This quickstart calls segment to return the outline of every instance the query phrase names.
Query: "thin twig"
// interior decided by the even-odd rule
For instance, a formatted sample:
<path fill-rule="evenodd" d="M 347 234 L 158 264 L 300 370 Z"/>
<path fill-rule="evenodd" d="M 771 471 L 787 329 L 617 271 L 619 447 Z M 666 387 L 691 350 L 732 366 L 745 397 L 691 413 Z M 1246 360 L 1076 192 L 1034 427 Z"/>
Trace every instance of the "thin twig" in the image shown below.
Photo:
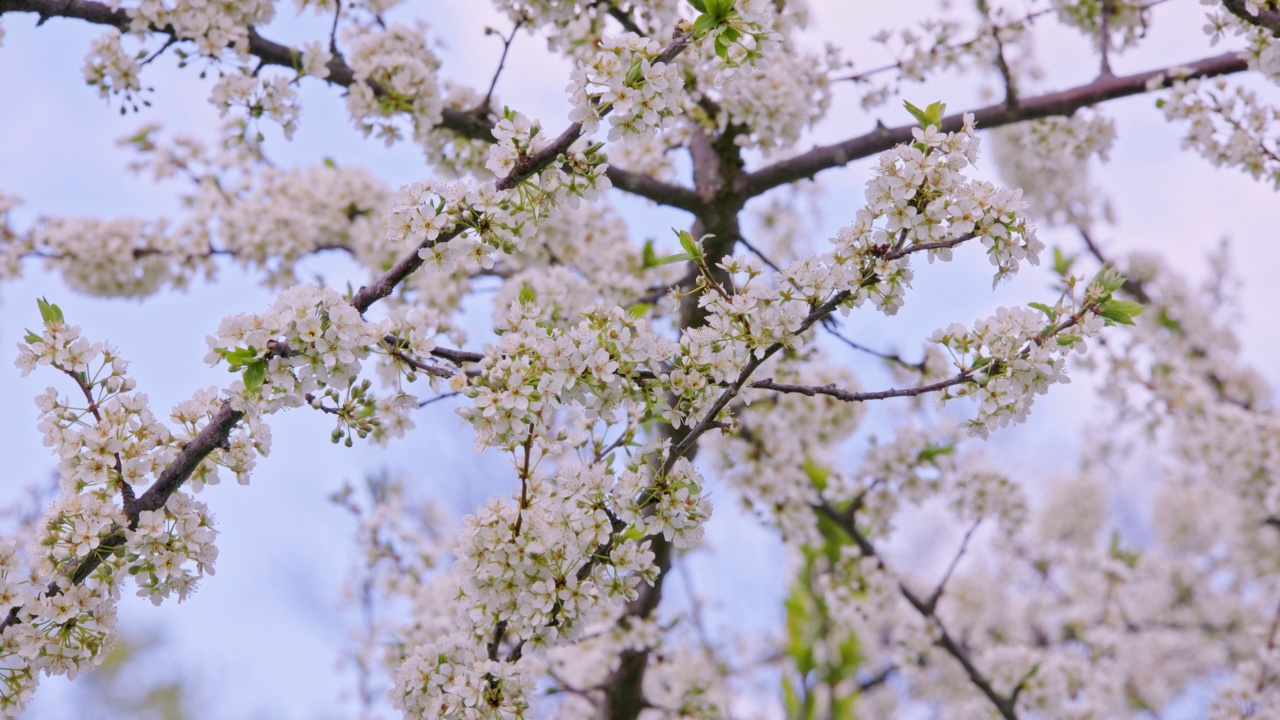
<path fill-rule="evenodd" d="M 514 25 L 509 35 L 505 37 L 492 28 L 486 28 L 486 34 L 496 34 L 502 39 L 503 48 L 497 68 L 494 73 L 483 101 L 475 110 L 481 113 L 491 113 L 491 101 L 499 78 L 504 68 L 510 47 L 517 32 L 525 22 L 525 18 L 521 17 Z"/>

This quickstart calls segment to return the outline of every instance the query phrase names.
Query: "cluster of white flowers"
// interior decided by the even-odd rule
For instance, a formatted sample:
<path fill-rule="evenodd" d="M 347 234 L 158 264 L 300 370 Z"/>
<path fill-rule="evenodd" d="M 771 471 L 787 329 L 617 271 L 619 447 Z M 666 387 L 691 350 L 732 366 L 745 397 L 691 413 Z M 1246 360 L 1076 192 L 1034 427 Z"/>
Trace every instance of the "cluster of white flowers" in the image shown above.
<path fill-rule="evenodd" d="M 674 343 L 656 334 L 647 323 L 636 319 L 617 307 L 586 308 L 578 324 L 565 329 L 539 324 L 542 312 L 534 298 L 512 304 L 502 326 L 500 344 L 487 348 L 478 376 L 469 381 L 460 376 L 453 380 L 473 400 L 473 407 L 458 411 L 475 427 L 478 445 L 513 449 L 529 441 L 553 453 L 582 443 L 583 435 L 598 422 L 616 423 L 633 403 L 657 402 L 645 385 L 659 371 L 664 360 L 676 354 Z M 563 409 L 576 408 L 574 422 L 568 427 L 561 426 Z"/>
<path fill-rule="evenodd" d="M 390 202 L 391 192 L 363 169 L 327 165 L 284 170 L 269 166 L 249 169 L 250 158 L 227 154 L 211 157 L 201 144 L 182 137 L 165 146 L 151 140 L 152 128 L 143 129 L 130 140 L 146 153 L 135 169 L 146 169 L 160 179 L 177 174 L 191 177 L 194 187 L 183 198 L 193 211 L 179 223 L 122 218 L 108 220 L 60 218 L 39 223 L 27 233 L 0 232 L 0 275 L 19 275 L 21 257 L 41 258 L 46 268 L 60 272 L 70 287 L 90 295 L 133 297 L 149 296 L 169 286 L 181 288 L 196 277 L 213 278 L 216 272 L 215 255 L 230 255 L 245 268 L 264 272 L 267 285 L 281 288 L 296 283 L 295 264 L 307 255 L 326 249 L 347 249 L 365 266 L 376 269 L 393 260 L 398 248 L 385 245 L 381 214 Z"/>
<path fill-rule="evenodd" d="M 320 41 L 312 41 L 304 45 L 300 63 L 298 70 L 300 75 L 310 76 L 319 79 L 327 79 L 330 74 L 329 63 L 333 61 L 335 55 Z"/>
<path fill-rule="evenodd" d="M 207 239 L 200 235 L 188 236 L 169 232 L 164 224 L 129 218 L 106 220 L 94 218 L 58 218 L 37 226 L 14 247 L 20 252 L 43 258 L 47 268 L 61 270 L 63 278 L 70 287 L 86 294 L 109 297 L 140 297 L 153 294 L 169 284 L 178 285 L 199 271 L 210 272 Z"/>
<path fill-rule="evenodd" d="M 582 124 L 584 134 L 593 135 L 605 110 L 610 111 L 608 140 L 617 140 L 628 135 L 647 137 L 672 124 L 676 114 L 682 112 L 683 80 L 677 65 L 656 60 L 662 49 L 658 41 L 630 33 L 619 36 L 604 36 L 599 43 L 599 50 L 586 60 L 580 60 L 571 74 L 568 90 L 572 107 L 569 120 Z"/>
<path fill-rule="evenodd" d="M 441 127 L 418 126 L 415 138 L 423 148 L 428 162 L 441 178 L 454 179 L 469 176 L 484 178 L 487 171 L 486 164 L 492 143 L 486 140 L 473 139 Z M 480 92 L 472 88 L 445 80 L 442 85 L 444 108 L 463 111 L 473 111 L 483 106 L 485 98 Z M 498 116 L 494 108 L 500 106 L 494 98 L 490 98 L 490 106 L 483 109 Z"/>
<path fill-rule="evenodd" d="M 1211 37 L 1211 44 L 1215 45 L 1228 35 L 1245 38 L 1246 45 L 1243 55 L 1249 62 L 1251 68 L 1258 71 L 1274 83 L 1280 83 L 1280 42 L 1273 30 L 1260 23 L 1248 22 L 1233 11 L 1228 12 L 1217 0 L 1201 0 L 1202 5 L 1214 7 L 1206 12 L 1207 23 L 1202 30 Z M 1269 3 L 1258 0 L 1245 0 L 1239 5 L 1245 14 L 1255 17 L 1260 13 L 1275 13 Z"/>
<path fill-rule="evenodd" d="M 132 577 L 139 594 L 157 603 L 173 594 L 184 600 L 203 576 L 212 573 L 217 554 L 212 517 L 204 504 L 175 491 L 156 509 L 137 509 L 138 493 L 170 466 L 217 408 L 217 393 L 201 395 L 176 407 L 173 416 L 185 427 L 174 432 L 156 419 L 127 371 L 127 364 L 111 346 L 86 340 L 78 327 L 66 324 L 58 307 L 41 301 L 44 330 L 26 335 L 16 363 L 24 375 L 43 365 L 66 374 L 77 390 L 65 397 L 52 387 L 36 398 L 44 442 L 59 458 L 60 495 L 44 513 L 27 548 L 29 569 L 20 568 L 12 541 L 0 539 L 0 610 L 5 614 L 0 630 L 0 714 L 8 718 L 21 712 L 41 674 L 74 674 L 101 661 L 114 638 L 116 605 L 123 582 Z M 266 452 L 271 438 L 265 427 L 253 422 L 237 437 L 212 453 L 195 473 L 205 480 L 216 479 L 216 464 L 244 473 L 252 467 L 252 454 Z"/>
<path fill-rule="evenodd" d="M 119 30 L 112 29 L 95 39 L 91 45 L 83 66 L 82 73 L 87 84 L 97 87 L 101 96 L 107 98 L 112 95 L 123 95 L 124 102 L 130 102 L 133 95 L 141 90 L 140 76 L 141 68 L 138 58 L 131 54 L 125 52 L 121 44 L 121 34 Z"/>
<path fill-rule="evenodd" d="M 308 402 L 308 395 L 326 389 L 352 391 L 363 361 L 390 330 L 389 322 L 369 322 L 334 290 L 304 284 L 282 292 L 268 312 L 260 315 L 237 314 L 226 318 L 220 323 L 217 333 L 206 338 L 210 349 L 205 359 L 213 366 L 224 360 L 234 369 L 244 367 L 244 378 L 233 385 L 233 391 L 249 399 L 261 410 L 268 412 L 280 407 L 298 407 Z"/>
<path fill-rule="evenodd" d="M 631 244 L 620 241 L 627 236 L 627 227 L 607 203 L 597 202 L 574 208 L 563 207 L 551 214 L 521 251 L 503 258 L 502 269 L 511 273 L 494 299 L 495 318 L 500 318 L 521 295 L 533 297 L 542 314 L 537 321 L 565 329 L 580 322 L 584 310 L 600 304 L 627 307 L 657 288 L 669 287 L 684 271 L 673 264 L 645 268 L 642 253 Z M 649 308 L 656 315 L 659 305 Z"/>
<path fill-rule="evenodd" d="M 175 592 L 184 600 L 193 589 L 198 578 L 205 574 L 212 575 L 217 549 L 213 543 L 217 533 L 213 528 L 213 520 L 206 505 L 182 493 L 175 493 L 161 510 L 140 512 L 137 527 L 126 531 L 126 541 L 131 551 L 137 553 L 137 558 L 126 567 L 139 586 L 138 595 L 148 597 L 157 605 L 166 597 Z M 194 569 L 186 567 L 187 562 L 194 562 Z"/>
<path fill-rule="evenodd" d="M 281 126 L 286 139 L 291 139 L 297 128 L 301 110 L 296 91 L 291 80 L 284 75 L 274 74 L 269 77 L 264 77 L 247 69 L 240 69 L 223 74 L 215 84 L 211 92 L 210 103 L 219 109 L 220 116 L 225 118 L 230 110 L 237 107 L 244 108 L 246 120 L 245 128 L 255 124 L 261 116 L 269 118 Z"/>
<path fill-rule="evenodd" d="M 510 253 L 518 251 L 561 206 L 577 207 L 582 200 L 592 201 L 612 185 L 604 173 L 607 168 L 581 138 L 563 154 L 563 163 L 550 165 L 507 190 L 499 190 L 497 182 L 469 183 L 445 183 L 428 179 L 402 188 L 386 217 L 386 238 L 393 246 L 409 243 L 420 247 L 419 255 L 428 265 L 450 273 L 455 267 L 493 267 L 495 251 Z M 516 146 L 514 128 L 525 127 L 524 142 L 540 142 L 539 132 L 515 113 L 506 125 L 513 134 L 493 149 L 490 162 L 496 166 L 509 165 L 517 171 L 499 183 L 528 171 L 522 159 L 543 149 L 539 144 Z"/>
<path fill-rule="evenodd" d="M 141 36 L 156 28 L 171 28 L 176 37 L 194 41 L 199 54 L 214 58 L 219 57 L 225 48 L 232 47 L 241 58 L 248 58 L 250 29 L 267 25 L 274 18 L 275 4 L 272 0 L 217 0 L 196 3 L 174 0 L 168 7 L 163 0 L 141 0 L 138 4 L 125 7 L 131 20 L 130 31 Z"/>
<path fill-rule="evenodd" d="M 1059 20 L 1065 25 L 1076 28 L 1096 43 L 1108 43 L 1111 47 L 1122 49 L 1136 45 L 1145 34 L 1148 26 L 1149 3 L 1131 0 L 1119 0 L 1104 2 L 1093 0 L 1053 0 L 1054 9 Z"/>
<path fill-rule="evenodd" d="M 995 155 L 1004 180 L 1011 186 L 1020 188 L 1030 210 L 1050 223 L 1089 227 L 1096 221 L 1110 219 L 1110 208 L 1098 189 L 1089 184 L 1089 162 L 1094 155 L 1105 162 L 1115 138 L 1114 122 L 1095 111 L 1080 111 L 1068 118 L 1046 118 L 1008 126 L 995 132 Z"/>
<path fill-rule="evenodd" d="M 747 130 L 735 136 L 735 142 L 741 146 L 776 151 L 792 147 L 815 120 L 824 116 L 829 109 L 831 96 L 830 78 L 834 70 L 842 65 L 837 49 L 829 45 L 823 55 L 798 52 L 772 53 L 767 65 L 763 63 L 749 71 L 742 71 L 732 82 L 723 84 L 716 99 L 722 110 L 718 119 L 723 126 L 730 124 L 741 126 Z M 703 63 L 697 66 L 700 88 L 714 87 L 715 66 Z"/>
<path fill-rule="evenodd" d="M 979 239 L 996 269 L 995 282 L 1017 272 L 1023 259 L 1036 264 L 1043 246 L 1024 214 L 1025 204 L 1019 191 L 1000 188 L 988 182 L 968 179 L 961 171 L 976 159 L 979 147 L 971 116 L 967 116 L 961 132 L 942 134 L 933 126 L 913 131 L 917 142 L 882 153 L 873 176 L 867 183 L 867 206 L 858 211 L 854 224 L 841 229 L 833 240 L 835 251 L 817 258 L 806 258 L 786 266 L 783 274 L 814 305 L 827 301 L 834 292 L 849 292 L 845 307 L 857 307 L 869 298 L 884 313 L 893 315 L 903 303 L 911 281 L 910 254 L 918 249 L 927 251 L 930 259 L 950 260 L 951 248 L 973 238 Z"/>
<path fill-rule="evenodd" d="M 1098 334 L 1105 322 L 1094 307 L 1086 307 L 1078 314 L 1057 311 L 1073 320 L 1066 328 L 1046 322 L 1045 314 L 1029 308 L 999 308 L 994 316 L 977 322 L 971 330 L 957 323 L 936 331 L 929 339 L 949 351 L 957 368 L 971 377 L 972 383 L 944 389 L 938 397 L 940 403 L 955 397 L 973 397 L 979 404 L 977 416 L 968 423 L 969 431 L 985 438 L 991 429 L 1025 421 L 1035 396 L 1046 393 L 1052 384 L 1069 382 L 1065 369 L 1065 357 L 1073 350 L 1083 350 L 1085 338 Z"/>
<path fill-rule="evenodd" d="M 438 77 L 439 59 L 427 46 L 424 26 L 412 27 L 396 24 L 385 29 L 362 32 L 352 38 L 345 58 L 360 82 L 350 85 L 347 97 L 348 112 L 358 128 L 367 136 L 374 133 L 389 146 L 402 138 L 402 133 L 395 123 L 395 116 L 406 113 L 420 133 L 440 122 L 443 106 Z"/>
<path fill-rule="evenodd" d="M 1280 111 L 1263 101 L 1254 90 L 1241 87 L 1231 87 L 1227 80 L 1219 78 L 1176 81 L 1167 96 L 1159 101 L 1158 105 L 1168 119 L 1190 121 L 1182 146 L 1194 149 L 1218 166 L 1238 167 L 1258 179 L 1269 181 L 1275 189 L 1280 187 L 1280 145 L 1275 138 L 1275 129 L 1280 122 Z"/>

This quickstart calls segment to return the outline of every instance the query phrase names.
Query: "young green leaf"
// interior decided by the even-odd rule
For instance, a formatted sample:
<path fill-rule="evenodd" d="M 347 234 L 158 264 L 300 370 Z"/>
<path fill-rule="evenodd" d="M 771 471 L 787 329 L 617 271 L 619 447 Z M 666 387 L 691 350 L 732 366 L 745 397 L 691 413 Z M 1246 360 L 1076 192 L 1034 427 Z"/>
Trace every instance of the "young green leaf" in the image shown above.
<path fill-rule="evenodd" d="M 1064 254 L 1060 248 L 1055 247 L 1053 251 L 1054 255 L 1053 266 L 1053 271 L 1060 276 L 1064 276 L 1068 274 L 1073 263 L 1076 257 Z"/>
<path fill-rule="evenodd" d="M 904 105 L 906 109 L 920 124 L 922 128 L 928 126 L 928 116 L 925 110 L 919 108 L 908 101 L 904 101 Z"/>
<path fill-rule="evenodd" d="M 266 362 L 261 360 L 257 360 L 248 364 L 245 369 L 243 378 L 246 389 L 253 391 L 258 391 L 264 384 L 266 369 Z"/>
<path fill-rule="evenodd" d="M 1142 312 L 1143 306 L 1138 302 L 1109 299 L 1099 305 L 1098 315 L 1112 322 L 1127 325 L 1134 325 L 1133 318 Z"/>
<path fill-rule="evenodd" d="M 43 298 L 38 298 L 37 302 L 40 313 L 44 322 L 47 327 L 51 327 L 56 324 L 64 324 L 64 318 L 63 313 L 57 305 L 48 302 Z"/>

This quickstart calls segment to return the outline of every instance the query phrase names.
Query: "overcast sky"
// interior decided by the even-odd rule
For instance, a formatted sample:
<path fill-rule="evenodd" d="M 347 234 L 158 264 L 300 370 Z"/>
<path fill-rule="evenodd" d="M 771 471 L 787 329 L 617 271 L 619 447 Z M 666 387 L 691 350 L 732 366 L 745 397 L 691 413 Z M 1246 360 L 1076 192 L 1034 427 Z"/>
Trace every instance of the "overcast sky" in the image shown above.
<path fill-rule="evenodd" d="M 271 417 L 275 443 L 271 457 L 261 461 L 249 488 L 224 484 L 203 494 L 220 520 L 218 570 L 187 603 L 158 607 L 128 598 L 121 605 L 121 626 L 128 631 L 159 630 L 167 640 L 149 673 L 188 672 L 206 689 L 202 718 L 318 718 L 339 716 L 353 685 L 335 666 L 345 630 L 334 611 L 350 558 L 344 542 L 353 529 L 344 514 L 327 504 L 326 495 L 378 466 L 401 470 L 423 480 L 419 490 L 463 514 L 489 494 L 510 488 L 505 460 L 472 454 L 470 434 L 442 404 L 407 438 L 388 449 L 331 447 L 324 415 L 299 411 Z M 217 114 L 207 103 L 209 83 L 175 67 L 172 54 L 147 69 L 143 84 L 156 88 L 151 109 L 123 118 L 80 80 L 84 51 L 101 30 L 75 21 L 53 20 L 39 29 L 30 15 L 5 17 L 0 69 L 0 191 L 21 195 L 27 203 L 14 214 L 19 228 L 41 215 L 154 217 L 177 214 L 176 186 L 158 187 L 124 172 L 130 156 L 113 144 L 148 121 L 203 138 L 214 138 Z M 1146 97 L 1107 104 L 1120 133 L 1110 164 L 1098 168 L 1095 181 L 1111 195 L 1119 222 L 1098 235 L 1115 252 L 1139 247 L 1163 253 L 1177 268 L 1198 273 L 1205 251 L 1229 237 L 1244 285 L 1241 329 L 1247 354 L 1273 383 L 1278 379 L 1275 269 L 1280 267 L 1274 192 L 1233 170 L 1219 170 L 1179 149 L 1180 128 L 1166 125 Z M 31 263 L 24 278 L 0 288 L 0 449 L 5 457 L 0 503 L 16 497 L 25 484 L 45 482 L 56 465 L 35 431 L 33 396 L 60 379 L 43 369 L 22 380 L 11 362 L 23 328 L 39 325 L 34 298 L 48 296 L 93 340 L 108 339 L 120 348 L 158 415 L 202 386 L 229 382 L 225 369 L 204 366 L 205 338 L 224 315 L 265 310 L 275 296 L 233 268 L 223 267 L 219 283 L 137 302 L 83 298 Z M 981 257 L 924 270 L 903 314 L 892 322 L 859 316 L 855 333 L 870 345 L 915 350 L 928 330 L 952 321 L 969 322 L 997 307 L 1043 299 L 1050 278 L 1034 272 L 991 293 L 987 263 Z M 693 565 L 709 571 L 698 590 L 718 597 L 714 621 L 741 626 L 774 618 L 775 605 L 735 603 L 732 598 L 778 599 L 781 553 L 766 533 L 733 512 L 731 498 L 721 493 L 706 552 Z M 349 126 L 338 91 L 309 80 L 303 83 L 304 116 L 292 145 L 268 131 L 268 152 L 281 165 L 318 163 L 326 155 L 345 165 L 366 165 L 393 187 L 423 177 L 427 170 L 416 148 L 363 141 Z M 483 3 L 417 3 L 398 16 L 428 9 L 434 37 L 441 38 L 444 76 L 484 87 L 496 62 L 500 42 L 483 34 L 483 26 L 510 27 Z M 999 433 L 992 443 L 1028 475 L 1070 471 L 1070 458 L 1047 468 L 1045 450 L 1071 449 L 1088 393 L 1073 385 L 1039 403 L 1033 423 L 1016 433 Z M 497 91 L 501 100 L 554 128 L 565 125 L 567 64 L 547 59 L 542 41 L 521 35 Z M 886 59 L 864 39 L 878 28 L 913 22 L 905 8 L 930 3 L 852 3 L 814 1 L 819 26 L 813 38 L 838 42 L 862 69 Z M 1200 35 L 1200 9 L 1194 2 L 1159 7 L 1149 46 L 1114 62 L 1119 74 L 1213 55 Z M 1043 34 L 1038 44 L 1050 88 L 1088 80 L 1094 68 L 1084 40 L 1062 31 Z M 821 240 L 851 220 L 866 178 L 866 163 L 822 175 L 826 195 L 814 235 Z M 874 122 L 846 92 L 811 141 L 829 141 L 866 131 Z M 687 216 L 626 201 L 627 218 L 645 235 L 687 225 Z M 942 98 L 953 111 L 977 100 L 977 84 L 950 79 L 919 89 L 918 105 Z M 39 690 L 31 717 L 79 717 L 61 680 L 49 680 Z M 264 35 L 295 42 L 325 36 L 325 22 L 294 19 L 290 3 Z M 339 258 L 322 258 L 305 267 L 361 281 Z M 1079 249 L 1070 233 L 1045 233 L 1046 240 Z M 891 126 L 908 121 L 893 107 L 879 115 Z M 871 373 L 868 388 L 884 380 Z"/>

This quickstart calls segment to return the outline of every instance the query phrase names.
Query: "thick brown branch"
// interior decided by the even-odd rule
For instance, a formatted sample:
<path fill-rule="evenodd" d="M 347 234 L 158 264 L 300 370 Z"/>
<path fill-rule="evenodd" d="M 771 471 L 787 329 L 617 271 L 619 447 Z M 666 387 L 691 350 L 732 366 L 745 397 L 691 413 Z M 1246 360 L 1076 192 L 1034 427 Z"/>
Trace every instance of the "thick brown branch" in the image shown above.
<path fill-rule="evenodd" d="M 1101 77 L 1089 83 L 1065 90 L 1027 98 L 1020 98 L 1016 107 L 1010 108 L 1005 102 L 971 111 L 979 127 L 992 128 L 1045 117 L 1070 115 L 1079 109 L 1110 100 L 1147 92 L 1147 83 L 1162 77 L 1173 77 L 1175 68 L 1182 68 L 1177 77 L 1193 78 L 1210 77 L 1240 72 L 1247 69 L 1247 62 L 1236 53 L 1227 53 L 1190 63 L 1119 77 Z M 775 187 L 811 177 L 824 170 L 841 166 L 889 149 L 900 143 L 912 141 L 913 124 L 891 128 L 878 127 L 870 132 L 832 145 L 816 147 L 805 153 L 747 174 L 744 179 L 744 191 L 748 197 L 759 195 Z M 946 132 L 958 131 L 962 126 L 964 113 L 955 113 L 944 118 L 941 129 Z"/>
<path fill-rule="evenodd" d="M 174 460 L 163 470 L 155 483 L 141 496 L 137 499 L 136 506 L 139 512 L 157 510 L 163 507 L 169 498 L 191 475 L 203 460 L 215 450 L 226 445 L 233 428 L 244 417 L 244 413 L 234 409 L 229 401 L 224 401 L 221 407 L 208 424 L 190 441 L 185 445 Z"/>
<path fill-rule="evenodd" d="M 703 207 L 703 203 L 694 191 L 681 185 L 661 181 L 645 174 L 633 172 L 610 165 L 606 172 L 606 176 L 615 188 L 620 190 L 652 201 L 660 205 L 664 205 L 696 213 Z"/>
<path fill-rule="evenodd" d="M 1251 13 L 1243 0 L 1222 0 L 1224 7 L 1232 14 L 1246 23 L 1269 30 L 1274 35 L 1280 38 L 1280 11 L 1265 9 L 1259 10 L 1257 14 Z"/>

